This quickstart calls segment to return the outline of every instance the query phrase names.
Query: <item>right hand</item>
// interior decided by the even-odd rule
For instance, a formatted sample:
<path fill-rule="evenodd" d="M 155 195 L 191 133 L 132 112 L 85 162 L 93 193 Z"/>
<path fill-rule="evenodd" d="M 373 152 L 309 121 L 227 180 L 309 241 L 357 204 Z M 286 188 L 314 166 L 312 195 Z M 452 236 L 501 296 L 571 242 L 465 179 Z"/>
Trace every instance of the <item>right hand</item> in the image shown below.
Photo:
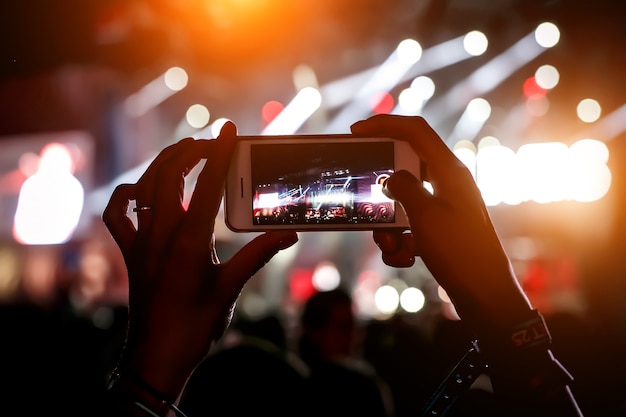
<path fill-rule="evenodd" d="M 388 179 L 385 185 L 385 192 L 392 198 L 400 203 L 409 220 L 411 232 L 402 234 L 396 231 L 374 231 L 374 239 L 381 249 L 384 262 L 394 267 L 406 267 L 412 265 L 415 256 L 420 256 L 430 271 L 452 299 L 459 315 L 478 331 L 485 327 L 505 330 L 518 323 L 526 317 L 531 306 L 520 287 L 494 228 L 479 190 L 469 170 L 454 154 L 423 118 L 414 116 L 378 115 L 352 125 L 352 133 L 363 135 L 391 137 L 409 142 L 427 169 L 427 178 L 434 190 L 433 194 L 424 188 L 422 182 L 406 171 L 397 172 Z"/>

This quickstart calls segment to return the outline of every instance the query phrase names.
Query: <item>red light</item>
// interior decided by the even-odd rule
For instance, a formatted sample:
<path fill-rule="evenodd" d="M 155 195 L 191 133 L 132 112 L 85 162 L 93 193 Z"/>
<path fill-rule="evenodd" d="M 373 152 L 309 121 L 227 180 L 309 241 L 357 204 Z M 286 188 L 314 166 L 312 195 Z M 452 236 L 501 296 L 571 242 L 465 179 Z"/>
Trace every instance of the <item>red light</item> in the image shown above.
<path fill-rule="evenodd" d="M 547 90 L 542 88 L 537 84 L 534 76 L 527 78 L 523 85 L 523 92 L 527 99 L 538 99 L 545 96 Z"/>
<path fill-rule="evenodd" d="M 290 294 L 292 299 L 298 302 L 304 302 L 317 291 L 316 290 L 312 283 L 313 271 L 305 269 L 298 269 L 293 271 L 290 277 L 289 282 Z"/>
<path fill-rule="evenodd" d="M 384 114 L 388 113 L 392 111 L 394 106 L 394 100 L 392 96 L 387 92 L 381 92 L 375 95 L 374 95 L 370 103 L 372 110 L 375 114 Z"/>
<path fill-rule="evenodd" d="M 265 123 L 268 124 L 281 113 L 284 108 L 283 104 L 277 101 L 268 101 L 263 105 L 262 110 L 262 118 Z"/>

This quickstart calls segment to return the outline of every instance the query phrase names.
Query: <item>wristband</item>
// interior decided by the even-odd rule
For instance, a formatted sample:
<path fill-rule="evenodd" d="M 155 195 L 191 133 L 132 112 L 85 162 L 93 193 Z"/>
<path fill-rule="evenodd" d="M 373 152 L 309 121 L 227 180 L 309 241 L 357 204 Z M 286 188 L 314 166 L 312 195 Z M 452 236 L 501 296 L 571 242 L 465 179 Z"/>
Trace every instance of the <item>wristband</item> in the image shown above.
<path fill-rule="evenodd" d="M 551 341 L 551 337 L 544 320 L 537 310 L 532 310 L 534 317 L 514 327 L 511 331 L 511 341 L 514 348 L 522 350 L 536 348 L 549 348 Z"/>
<path fill-rule="evenodd" d="M 498 329 L 489 332 L 489 334 L 479 334 L 479 339 L 478 344 L 481 350 L 485 352 L 489 357 L 492 354 L 499 355 L 510 355 L 523 356 L 527 354 L 531 355 L 535 352 L 549 350 L 552 340 L 542 315 L 535 309 L 529 311 L 529 317 L 524 321 L 506 330 Z"/>
<path fill-rule="evenodd" d="M 551 342 L 551 336 L 542 316 L 538 311 L 533 309 L 528 319 L 504 332 L 500 331 L 496 338 L 492 332 L 489 336 L 480 338 L 476 345 L 484 355 L 490 369 L 490 375 L 506 385 L 508 381 L 517 381 L 524 384 L 526 389 L 531 391 L 540 397 L 550 396 L 559 389 L 573 382 L 573 376 L 555 359 L 550 350 Z"/>

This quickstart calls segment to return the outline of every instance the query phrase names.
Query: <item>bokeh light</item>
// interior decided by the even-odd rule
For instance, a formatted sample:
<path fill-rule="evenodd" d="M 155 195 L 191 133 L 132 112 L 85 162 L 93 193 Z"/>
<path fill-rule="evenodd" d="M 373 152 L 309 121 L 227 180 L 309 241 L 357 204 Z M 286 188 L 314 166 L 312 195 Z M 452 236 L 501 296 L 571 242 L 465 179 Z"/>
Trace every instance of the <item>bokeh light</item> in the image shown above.
<path fill-rule="evenodd" d="M 592 123 L 596 121 L 600 118 L 602 110 L 600 104 L 596 100 L 589 98 L 582 100 L 578 103 L 576 111 L 578 116 L 580 120 L 586 123 Z"/>
<path fill-rule="evenodd" d="M 469 118 L 473 120 L 478 122 L 482 122 L 486 121 L 489 117 L 491 113 L 491 107 L 488 101 L 483 98 L 474 98 L 468 103 L 467 107 L 467 111 Z"/>
<path fill-rule="evenodd" d="M 488 46 L 488 40 L 485 34 L 479 31 L 475 30 L 467 33 L 464 38 L 463 41 L 464 48 L 466 52 L 473 56 L 480 56 L 487 50 Z"/>
<path fill-rule="evenodd" d="M 558 27 L 553 23 L 549 22 L 546 22 L 539 24 L 535 31 L 535 39 L 539 45 L 545 48 L 550 48 L 555 46 L 559 42 L 560 38 L 560 31 Z"/>
<path fill-rule="evenodd" d="M 378 114 L 386 114 L 392 111 L 394 107 L 394 100 L 390 93 L 386 92 L 379 92 L 373 96 L 370 103 L 373 113 Z"/>
<path fill-rule="evenodd" d="M 535 75 L 535 81 L 538 86 L 543 89 L 548 90 L 552 89 L 558 85 L 560 79 L 560 75 L 558 71 L 554 66 L 550 65 L 542 65 L 536 70 Z"/>
<path fill-rule="evenodd" d="M 194 104 L 187 109 L 186 116 L 186 120 L 189 125 L 195 128 L 200 129 L 204 127 L 208 124 L 210 117 L 210 113 L 208 109 L 204 105 L 198 104 Z"/>
<path fill-rule="evenodd" d="M 272 100 L 265 103 L 262 107 L 261 111 L 263 120 L 266 124 L 271 122 L 284 108 L 284 104 L 274 100 Z"/>
<path fill-rule="evenodd" d="M 400 297 L 398 291 L 393 286 L 389 285 L 383 285 L 376 290 L 375 297 L 375 304 L 379 312 L 385 314 L 389 314 L 393 313 L 398 309 Z"/>
<path fill-rule="evenodd" d="M 421 59 L 422 53 L 422 48 L 420 44 L 416 40 L 410 39 L 406 39 L 399 43 L 397 49 L 397 53 L 398 59 L 402 62 L 410 65 L 416 63 Z"/>
<path fill-rule="evenodd" d="M 218 118 L 210 125 L 212 135 L 214 138 L 218 137 L 224 124 L 230 121 L 230 119 L 226 118 Z"/>
<path fill-rule="evenodd" d="M 172 67 L 165 72 L 164 77 L 164 81 L 167 87 L 173 91 L 179 91 L 183 89 L 187 86 L 188 81 L 188 77 L 187 73 L 183 68 L 179 67 Z"/>
<path fill-rule="evenodd" d="M 425 296 L 423 292 L 419 289 L 414 287 L 408 287 L 401 292 L 399 301 L 402 308 L 406 311 L 410 313 L 415 313 L 419 311 L 424 307 L 425 303 Z"/>
<path fill-rule="evenodd" d="M 319 291 L 327 291 L 332 290 L 338 287 L 340 283 L 341 279 L 339 271 L 333 263 L 329 262 L 321 262 L 315 269 L 313 273 L 312 280 L 313 286 Z"/>

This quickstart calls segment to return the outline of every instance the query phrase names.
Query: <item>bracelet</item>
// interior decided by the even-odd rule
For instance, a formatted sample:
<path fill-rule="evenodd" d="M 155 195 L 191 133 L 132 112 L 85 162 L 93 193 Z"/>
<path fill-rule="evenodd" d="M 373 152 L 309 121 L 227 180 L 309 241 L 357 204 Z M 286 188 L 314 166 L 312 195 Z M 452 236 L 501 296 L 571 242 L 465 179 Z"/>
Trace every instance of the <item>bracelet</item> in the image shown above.
<path fill-rule="evenodd" d="M 157 390 L 141 378 L 130 371 L 126 370 L 122 373 L 120 369 L 116 369 L 111 376 L 108 387 L 109 391 L 119 379 L 123 378 L 155 399 L 160 403 L 172 411 L 178 417 L 187 417 L 185 413 L 181 410 L 171 401 L 167 399 Z M 160 417 L 158 413 L 157 413 L 141 402 L 136 399 L 132 399 L 128 398 L 132 404 L 140 408 L 154 417 Z"/>

